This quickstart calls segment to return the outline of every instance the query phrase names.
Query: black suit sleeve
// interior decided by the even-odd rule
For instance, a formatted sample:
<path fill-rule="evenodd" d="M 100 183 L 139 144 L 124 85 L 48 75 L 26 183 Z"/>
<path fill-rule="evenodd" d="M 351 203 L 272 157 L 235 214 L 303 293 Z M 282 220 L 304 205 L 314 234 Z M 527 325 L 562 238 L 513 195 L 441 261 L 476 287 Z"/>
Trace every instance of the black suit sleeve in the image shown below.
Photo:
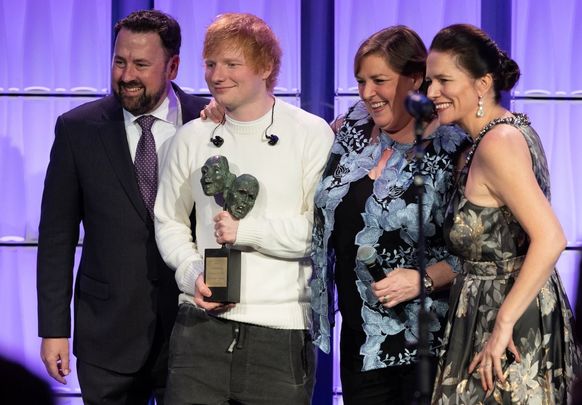
<path fill-rule="evenodd" d="M 73 274 L 75 250 L 79 236 L 79 227 L 82 216 L 82 197 L 69 136 L 64 118 L 60 116 L 57 121 L 55 131 L 55 138 L 50 155 L 50 160 L 46 175 L 42 199 L 37 262 L 38 332 L 40 337 L 69 337 L 71 329 L 70 305 L 72 294 Z"/>

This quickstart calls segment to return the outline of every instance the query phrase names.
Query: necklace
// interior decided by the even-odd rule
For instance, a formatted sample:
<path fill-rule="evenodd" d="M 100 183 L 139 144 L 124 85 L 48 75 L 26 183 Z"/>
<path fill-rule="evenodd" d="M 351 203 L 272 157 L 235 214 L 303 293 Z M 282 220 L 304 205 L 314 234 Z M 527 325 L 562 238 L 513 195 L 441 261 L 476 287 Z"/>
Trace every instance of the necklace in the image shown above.
<path fill-rule="evenodd" d="M 382 149 L 392 149 L 400 151 L 405 153 L 412 149 L 416 144 L 416 139 L 411 143 L 401 143 L 391 138 L 390 136 L 383 132 L 381 132 L 380 137 L 380 142 L 382 145 Z"/>

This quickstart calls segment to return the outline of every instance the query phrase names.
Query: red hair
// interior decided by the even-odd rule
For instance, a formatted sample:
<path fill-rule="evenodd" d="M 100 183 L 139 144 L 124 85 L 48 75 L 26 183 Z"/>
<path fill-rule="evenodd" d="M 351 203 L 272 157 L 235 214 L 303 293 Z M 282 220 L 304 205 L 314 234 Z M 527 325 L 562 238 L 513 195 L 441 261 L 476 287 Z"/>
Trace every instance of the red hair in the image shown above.
<path fill-rule="evenodd" d="M 259 73 L 271 69 L 270 74 L 266 80 L 267 89 L 272 92 L 275 86 L 280 69 L 282 52 L 278 40 L 268 25 L 261 19 L 255 15 L 243 13 L 226 13 L 217 16 L 206 32 L 202 57 L 207 58 L 215 51 L 224 46 L 234 49 L 241 49 L 245 58 L 252 67 L 255 72 Z"/>

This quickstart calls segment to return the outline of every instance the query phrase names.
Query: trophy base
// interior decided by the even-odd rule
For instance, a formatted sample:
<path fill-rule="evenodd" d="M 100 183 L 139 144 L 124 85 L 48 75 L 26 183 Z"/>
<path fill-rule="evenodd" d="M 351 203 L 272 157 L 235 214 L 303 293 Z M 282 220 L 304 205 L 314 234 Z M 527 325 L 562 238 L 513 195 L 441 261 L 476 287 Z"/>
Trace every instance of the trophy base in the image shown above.
<path fill-rule="evenodd" d="M 205 249 L 204 268 L 204 282 L 210 289 L 213 294 L 209 297 L 204 297 L 204 301 L 210 302 L 229 303 L 240 303 L 241 251 L 225 246 L 218 249 Z"/>

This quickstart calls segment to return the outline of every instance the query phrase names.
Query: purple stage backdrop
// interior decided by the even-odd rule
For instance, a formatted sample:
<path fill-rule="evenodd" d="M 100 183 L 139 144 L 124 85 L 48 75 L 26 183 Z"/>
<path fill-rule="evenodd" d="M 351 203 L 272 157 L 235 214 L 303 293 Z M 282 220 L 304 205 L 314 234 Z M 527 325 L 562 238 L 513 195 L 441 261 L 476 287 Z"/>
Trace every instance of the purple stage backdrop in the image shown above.
<path fill-rule="evenodd" d="M 40 375 L 45 375 L 39 356 L 39 343 L 36 328 L 35 265 L 37 231 L 41 193 L 56 117 L 61 113 L 108 92 L 111 49 L 111 0 L 0 0 L 0 157 L 0 242 L 30 242 L 32 246 L 0 247 L 0 353 L 22 362 Z M 512 0 L 511 53 L 521 66 L 523 75 L 515 91 L 511 106 L 513 110 L 528 113 L 542 139 L 550 163 L 553 203 L 571 246 L 582 244 L 582 160 L 578 153 L 582 148 L 582 140 L 576 129 L 582 114 L 582 54 L 574 49 L 582 39 L 582 0 L 563 0 L 556 2 L 529 0 Z M 438 30 L 451 23 L 464 22 L 480 25 L 482 8 L 494 2 L 475 0 L 335 0 L 335 108 L 338 115 L 358 98 L 352 68 L 353 55 L 362 40 L 372 33 L 389 25 L 404 24 L 416 29 L 427 45 Z M 301 38 L 301 0 L 223 0 L 189 1 L 155 0 L 155 7 L 171 14 L 179 20 L 183 31 L 183 43 L 178 84 L 196 93 L 206 92 L 201 59 L 202 40 L 205 29 L 215 15 L 226 11 L 244 11 L 259 15 L 270 24 L 281 41 L 284 57 L 277 92 L 295 104 L 299 104 L 301 70 L 301 44 L 311 38 Z M 569 250 L 562 255 L 558 267 L 571 300 L 575 300 L 580 252 Z M 65 390 L 77 393 L 78 383 L 73 374 Z M 333 390 L 341 389 L 336 375 Z"/>

